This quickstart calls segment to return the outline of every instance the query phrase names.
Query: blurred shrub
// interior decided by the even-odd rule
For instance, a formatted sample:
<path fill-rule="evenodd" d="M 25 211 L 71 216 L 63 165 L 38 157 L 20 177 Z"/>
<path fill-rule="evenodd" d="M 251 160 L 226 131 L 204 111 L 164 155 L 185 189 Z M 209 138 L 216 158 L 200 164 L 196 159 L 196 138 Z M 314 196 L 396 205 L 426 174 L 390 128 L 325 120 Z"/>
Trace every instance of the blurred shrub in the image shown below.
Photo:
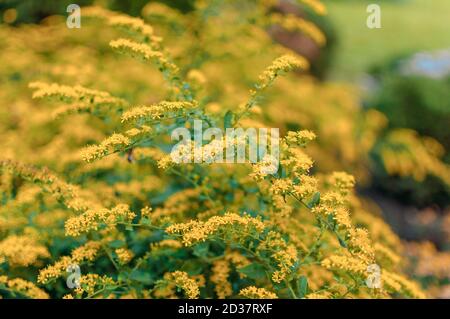
<path fill-rule="evenodd" d="M 449 168 L 447 164 L 449 160 L 450 138 L 450 51 L 443 50 L 432 53 L 420 53 L 407 57 L 397 58 L 384 65 L 376 67 L 372 72 L 380 85 L 368 102 L 368 106 L 381 112 L 388 118 L 388 125 L 383 137 L 378 142 L 373 151 L 375 184 L 406 202 L 423 206 L 435 203 L 445 207 L 449 204 Z"/>
<path fill-rule="evenodd" d="M 422 135 L 433 137 L 443 144 L 447 150 L 450 149 L 450 131 L 449 127 L 450 119 L 450 75 L 439 79 L 416 75 L 407 75 L 399 74 L 398 71 L 380 73 L 380 82 L 381 86 L 374 98 L 370 102 L 370 106 L 384 113 L 388 119 L 390 128 L 407 128 L 414 129 Z"/>

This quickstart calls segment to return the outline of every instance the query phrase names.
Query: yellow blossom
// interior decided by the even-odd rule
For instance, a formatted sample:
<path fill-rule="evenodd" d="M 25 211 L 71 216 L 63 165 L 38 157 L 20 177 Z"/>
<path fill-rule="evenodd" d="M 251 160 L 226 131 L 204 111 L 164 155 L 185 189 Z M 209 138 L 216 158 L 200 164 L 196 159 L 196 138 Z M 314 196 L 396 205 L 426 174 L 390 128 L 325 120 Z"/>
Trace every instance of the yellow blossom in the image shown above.
<path fill-rule="evenodd" d="M 267 290 L 263 288 L 258 288 L 254 286 L 250 286 L 245 288 L 244 288 L 238 293 L 242 296 L 246 298 L 255 299 L 276 299 L 278 298 L 276 294 Z"/>
<path fill-rule="evenodd" d="M 197 282 L 193 279 L 191 279 L 187 273 L 182 271 L 174 271 L 176 272 L 167 273 L 164 275 L 164 279 L 168 281 L 173 282 L 177 287 L 181 288 L 189 299 L 195 299 L 199 297 L 200 291 L 199 293 L 199 288 Z"/>

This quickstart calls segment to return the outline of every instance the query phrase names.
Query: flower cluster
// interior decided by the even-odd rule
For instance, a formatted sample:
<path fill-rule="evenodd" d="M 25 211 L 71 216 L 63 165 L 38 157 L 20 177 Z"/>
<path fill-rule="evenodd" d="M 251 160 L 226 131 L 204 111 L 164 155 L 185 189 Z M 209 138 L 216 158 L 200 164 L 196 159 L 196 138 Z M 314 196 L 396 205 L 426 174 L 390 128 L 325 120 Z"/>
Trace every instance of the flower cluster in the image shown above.
<path fill-rule="evenodd" d="M 38 259 L 51 257 L 47 248 L 39 243 L 36 239 L 30 236 L 23 236 L 11 235 L 5 239 L 0 242 L 0 263 L 2 259 L 7 261 L 11 266 L 28 266 L 37 262 Z"/>
<path fill-rule="evenodd" d="M 174 271 L 176 272 L 167 273 L 164 275 L 164 279 L 169 282 L 171 282 L 184 291 L 186 295 L 189 299 L 195 299 L 199 297 L 199 287 L 197 283 L 194 279 L 190 278 L 186 272 L 178 271 Z"/>
<path fill-rule="evenodd" d="M 304 70 L 309 68 L 309 64 L 307 60 L 301 57 L 296 57 L 289 55 L 283 55 L 273 61 L 271 65 L 259 76 L 259 81 L 256 87 L 256 91 L 253 91 L 252 95 L 256 94 L 259 91 L 263 90 L 272 84 L 276 77 L 283 73 L 291 71 L 298 68 Z"/>
<path fill-rule="evenodd" d="M 77 236 L 83 233 L 93 230 L 98 230 L 101 226 L 114 227 L 118 222 L 129 223 L 136 217 L 135 213 L 130 211 L 129 206 L 125 204 L 120 204 L 110 209 L 104 208 L 87 210 L 86 212 L 78 216 L 72 217 L 65 222 L 65 231 L 68 236 Z"/>
<path fill-rule="evenodd" d="M 130 110 L 125 112 L 121 117 L 121 121 L 124 122 L 143 118 L 151 120 L 159 120 L 167 118 L 172 118 L 176 116 L 180 116 L 188 114 L 193 109 L 198 105 L 194 102 L 179 101 L 177 102 L 163 101 L 156 104 L 149 106 L 143 106 L 135 107 Z"/>
<path fill-rule="evenodd" d="M 69 266 L 76 264 L 80 264 L 84 262 L 92 262 L 96 258 L 101 247 L 101 243 L 93 241 L 91 241 L 73 250 L 71 255 L 62 257 L 61 259 L 52 265 L 50 265 L 40 271 L 37 282 L 42 283 L 47 283 L 51 280 L 59 277 L 66 272 Z"/>
<path fill-rule="evenodd" d="M 253 299 L 276 299 L 278 298 L 276 294 L 267 290 L 263 288 L 258 288 L 253 286 L 249 286 L 249 287 L 244 288 L 238 293 L 243 297 Z"/>
<path fill-rule="evenodd" d="M 319 46 L 323 46 L 326 44 L 326 40 L 325 36 L 321 30 L 314 24 L 306 20 L 291 14 L 284 16 L 278 13 L 272 13 L 269 18 L 271 23 L 279 25 L 285 29 L 291 32 L 301 32 L 305 34 L 315 41 Z"/>
<path fill-rule="evenodd" d="M 233 237 L 237 239 L 243 235 L 254 232 L 259 233 L 263 231 L 265 227 L 263 223 L 260 219 L 254 218 L 247 215 L 241 216 L 234 213 L 226 213 L 222 216 L 216 216 L 212 217 L 206 221 L 191 221 L 186 223 L 174 224 L 166 228 L 166 232 L 170 234 L 181 234 L 183 243 L 187 246 L 204 241 L 209 237 L 213 235 L 219 236 L 224 232 L 226 228 L 231 229 L 234 234 L 225 231 L 225 235 Z"/>
<path fill-rule="evenodd" d="M 20 278 L 10 279 L 6 276 L 0 275 L 0 288 L 3 289 L 11 290 L 12 292 L 22 294 L 27 297 L 37 299 L 48 299 L 49 295 L 43 290 L 38 287 L 32 283 L 27 281 Z"/>

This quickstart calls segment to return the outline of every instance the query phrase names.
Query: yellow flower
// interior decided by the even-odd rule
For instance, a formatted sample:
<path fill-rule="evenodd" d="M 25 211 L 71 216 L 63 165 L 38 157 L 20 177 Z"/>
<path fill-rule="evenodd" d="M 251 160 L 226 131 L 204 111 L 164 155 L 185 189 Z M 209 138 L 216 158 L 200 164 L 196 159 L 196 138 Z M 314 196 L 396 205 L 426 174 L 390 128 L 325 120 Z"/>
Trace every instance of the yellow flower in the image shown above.
<path fill-rule="evenodd" d="M 132 259 L 134 255 L 130 250 L 123 248 L 119 248 L 115 250 L 115 254 L 116 253 L 120 264 L 124 265 L 130 262 Z"/>
<path fill-rule="evenodd" d="M 367 272 L 367 268 L 368 264 L 362 260 L 358 258 L 344 255 L 332 255 L 322 260 L 321 265 L 328 269 L 337 269 L 346 271 L 363 276 L 366 276 Z"/>
<path fill-rule="evenodd" d="M 225 260 L 218 260 L 213 263 L 212 274 L 210 278 L 211 282 L 215 284 L 215 291 L 218 298 L 223 299 L 233 294 L 231 283 L 228 280 L 229 275 L 231 268 L 230 270 L 229 262 Z"/>
<path fill-rule="evenodd" d="M 288 31 L 293 32 L 301 32 L 309 37 L 314 41 L 321 47 L 326 44 L 326 38 L 324 34 L 315 24 L 293 14 L 288 14 L 284 15 L 277 13 L 272 13 L 269 17 L 271 23 L 280 25 L 280 26 Z"/>
<path fill-rule="evenodd" d="M 136 214 L 130 211 L 128 205 L 124 204 L 120 204 L 110 209 L 103 208 L 95 209 L 91 209 L 80 215 L 71 218 L 66 221 L 65 226 L 66 235 L 71 236 L 77 236 L 83 233 L 93 230 L 98 230 L 101 225 L 104 225 L 111 228 L 119 222 L 127 223 L 132 221 L 136 216 Z"/>
<path fill-rule="evenodd" d="M 354 187 L 355 183 L 355 178 L 351 175 L 348 174 L 344 172 L 333 172 L 329 179 L 330 184 L 334 185 L 341 193 L 345 195 L 346 194 Z"/>
<path fill-rule="evenodd" d="M 318 0 L 301 0 L 302 2 L 312 8 L 316 13 L 321 15 L 325 15 L 327 12 L 325 5 L 323 4 Z"/>
<path fill-rule="evenodd" d="M 9 279 L 8 277 L 0 275 L 0 285 L 5 285 L 9 289 L 13 291 L 17 292 L 34 299 L 47 299 L 50 297 L 47 293 L 30 282 L 20 278 Z"/>
<path fill-rule="evenodd" d="M 94 162 L 93 161 L 104 157 L 118 149 L 118 147 L 125 147 L 131 145 L 131 140 L 127 137 L 121 134 L 113 134 L 98 145 L 93 145 L 85 147 L 81 152 L 81 156 L 85 162 L 90 162 Z"/>
<path fill-rule="evenodd" d="M 60 277 L 62 274 L 66 273 L 69 266 L 75 264 L 80 264 L 84 262 L 91 262 L 96 258 L 101 245 L 99 242 L 91 241 L 84 245 L 77 248 L 73 250 L 71 256 L 64 256 L 58 261 L 52 265 L 50 265 L 45 268 L 40 270 L 37 281 L 43 284 L 47 283 L 51 279 Z"/>
<path fill-rule="evenodd" d="M 142 118 L 148 118 L 152 120 L 160 120 L 171 115 L 176 114 L 184 114 L 197 107 L 197 102 L 177 102 L 163 101 L 156 104 L 149 106 L 141 106 L 135 107 L 130 110 L 125 112 L 121 117 L 121 121 L 125 122 Z"/>
<path fill-rule="evenodd" d="M 269 86 L 273 82 L 276 77 L 282 73 L 291 71 L 297 68 L 305 70 L 309 68 L 309 64 L 305 58 L 301 57 L 294 57 L 290 55 L 283 55 L 273 61 L 271 65 L 259 76 L 259 82 L 256 87 L 258 91 L 263 90 Z M 252 91 L 252 95 L 255 95 L 257 91 Z"/>
<path fill-rule="evenodd" d="M 152 60 L 165 69 L 170 70 L 171 73 L 176 74 L 179 70 L 177 66 L 171 62 L 169 60 L 162 52 L 154 50 L 151 46 L 143 43 L 139 43 L 125 38 L 119 38 L 121 39 L 114 40 L 110 42 L 110 46 L 114 49 L 122 53 L 127 54 L 134 57 L 139 57 L 145 60 Z"/>
<path fill-rule="evenodd" d="M 28 266 L 36 263 L 37 260 L 41 258 L 46 258 L 51 257 L 46 247 L 40 244 L 35 238 L 28 236 L 23 236 L 11 235 L 5 239 L 0 242 L 0 261 L 3 257 L 12 267 L 19 266 Z"/>
<path fill-rule="evenodd" d="M 186 272 L 180 271 L 174 271 L 176 272 L 167 273 L 164 275 L 164 279 L 170 282 L 173 282 L 177 287 L 181 288 L 189 299 L 194 299 L 198 298 L 200 293 L 198 284 L 197 284 L 196 280 L 189 278 L 189 276 Z"/>
<path fill-rule="evenodd" d="M 254 218 L 247 215 L 242 216 L 232 213 L 227 213 L 222 216 L 213 216 L 205 222 L 201 221 L 192 221 L 185 223 L 174 224 L 166 228 L 166 232 L 170 234 L 178 234 L 182 235 L 182 240 L 185 245 L 189 246 L 199 242 L 205 241 L 210 236 L 222 230 L 227 227 L 229 228 L 234 226 L 236 228 L 231 228 L 231 232 L 235 232 L 238 237 L 242 231 L 243 232 L 253 231 L 260 232 L 264 229 L 264 225 L 260 219 Z"/>
<path fill-rule="evenodd" d="M 276 294 L 267 290 L 264 288 L 258 288 L 254 286 L 250 286 L 245 288 L 244 288 L 238 293 L 242 296 L 246 298 L 255 299 L 276 299 L 278 298 Z"/>

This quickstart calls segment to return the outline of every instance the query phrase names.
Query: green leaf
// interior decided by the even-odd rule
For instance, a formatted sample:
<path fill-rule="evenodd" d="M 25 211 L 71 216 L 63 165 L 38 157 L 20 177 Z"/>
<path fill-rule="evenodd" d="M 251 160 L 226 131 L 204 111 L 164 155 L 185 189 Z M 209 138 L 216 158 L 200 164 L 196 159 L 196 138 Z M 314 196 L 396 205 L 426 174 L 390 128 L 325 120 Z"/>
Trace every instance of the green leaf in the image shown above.
<path fill-rule="evenodd" d="M 135 281 L 142 282 L 140 283 L 147 284 L 152 284 L 154 281 L 151 274 L 148 272 L 147 272 L 140 270 L 133 270 L 130 275 L 129 278 Z"/>
<path fill-rule="evenodd" d="M 266 275 L 265 267 L 260 264 L 256 263 L 252 263 L 248 265 L 237 269 L 238 271 L 246 276 L 251 279 L 260 279 L 265 277 Z"/>
<path fill-rule="evenodd" d="M 337 236 L 338 238 L 339 244 L 342 246 L 340 247 L 347 248 L 347 245 L 345 241 L 339 236 Z"/>
<path fill-rule="evenodd" d="M 329 227 L 330 225 L 331 230 L 335 230 L 337 225 L 336 224 L 335 220 L 333 215 L 329 214 L 331 215 L 328 215 L 327 220 Z"/>
<path fill-rule="evenodd" d="M 201 263 L 196 260 L 187 260 L 181 268 L 181 270 L 186 272 L 191 275 L 197 275 L 202 273 L 203 271 L 203 267 Z"/>
<path fill-rule="evenodd" d="M 205 242 L 201 243 L 200 243 L 194 246 L 193 250 L 193 254 L 198 257 L 207 257 L 209 250 L 209 243 Z"/>
<path fill-rule="evenodd" d="M 315 207 L 320 201 L 320 192 L 316 192 L 311 199 L 307 204 L 308 207 L 311 208 Z"/>
<path fill-rule="evenodd" d="M 114 248 L 119 248 L 124 246 L 125 244 L 125 242 L 121 240 L 114 240 L 108 243 L 108 245 L 109 247 Z"/>
<path fill-rule="evenodd" d="M 235 116 L 235 115 L 231 110 L 227 111 L 224 117 L 224 128 L 231 128 L 233 125 L 234 120 Z"/>
<path fill-rule="evenodd" d="M 308 292 L 308 282 L 306 277 L 305 276 L 301 276 L 297 281 L 297 290 L 298 296 L 299 298 L 303 298 Z"/>

